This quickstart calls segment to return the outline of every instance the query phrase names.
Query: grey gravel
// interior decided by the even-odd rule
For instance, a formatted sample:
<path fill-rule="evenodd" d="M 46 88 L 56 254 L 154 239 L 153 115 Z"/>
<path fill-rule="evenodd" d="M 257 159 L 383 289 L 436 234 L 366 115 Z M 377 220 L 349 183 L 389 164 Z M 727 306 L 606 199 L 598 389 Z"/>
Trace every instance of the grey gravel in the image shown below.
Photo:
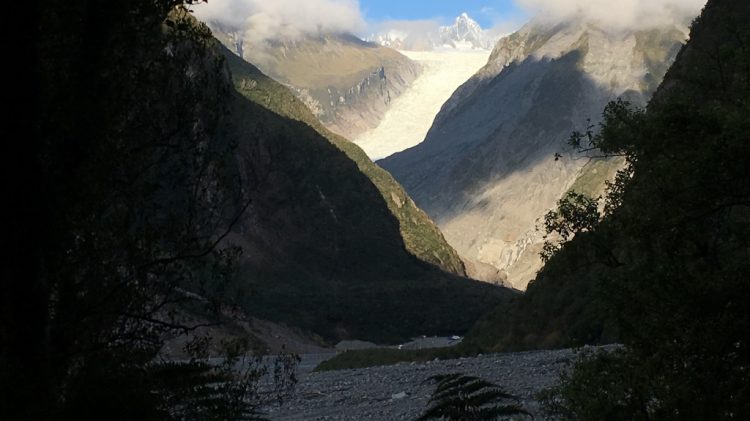
<path fill-rule="evenodd" d="M 323 372 L 302 372 L 295 393 L 281 406 L 267 408 L 269 419 L 278 420 L 413 420 L 422 413 L 434 388 L 433 384 L 425 381 L 432 375 L 458 372 L 483 378 L 499 385 L 506 391 L 519 397 L 524 407 L 532 413 L 539 414 L 539 404 L 534 398 L 538 392 L 555 384 L 560 373 L 575 356 L 575 350 L 560 350 L 481 355 L 477 357 L 434 361 L 423 363 L 401 363 L 390 366 Z"/>

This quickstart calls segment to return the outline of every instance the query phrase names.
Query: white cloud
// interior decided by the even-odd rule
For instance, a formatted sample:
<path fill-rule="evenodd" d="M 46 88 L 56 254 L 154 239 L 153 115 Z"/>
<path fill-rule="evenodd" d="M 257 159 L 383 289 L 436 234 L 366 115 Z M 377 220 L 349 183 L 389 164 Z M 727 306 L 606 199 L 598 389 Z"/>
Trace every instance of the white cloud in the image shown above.
<path fill-rule="evenodd" d="M 243 34 L 245 41 L 251 44 L 262 45 L 268 40 L 284 38 L 295 39 L 305 34 L 320 32 L 344 32 L 365 35 L 375 32 L 394 31 L 410 34 L 422 34 L 435 31 L 441 23 L 441 19 L 402 21 L 367 22 L 358 0 L 212 0 L 207 3 L 194 6 L 196 16 L 202 20 Z M 523 12 L 503 13 L 488 5 L 478 12 L 492 20 L 491 33 L 503 34 L 511 32 L 520 27 L 526 16 L 537 16 L 542 19 L 554 22 L 580 17 L 598 22 L 605 27 L 618 30 L 623 29 L 651 27 L 674 22 L 684 23 L 690 18 L 698 15 L 706 0 L 514 0 Z"/>
<path fill-rule="evenodd" d="M 681 23 L 698 15 L 707 0 L 515 0 L 518 5 L 531 14 L 550 21 L 557 22 L 579 17 L 596 22 L 605 27 L 612 29 L 640 29 L 657 26 L 669 23 Z"/>
<path fill-rule="evenodd" d="M 524 13 L 516 11 L 500 11 L 495 8 L 496 7 L 487 6 L 480 8 L 479 13 L 491 22 L 490 28 L 484 28 L 491 34 L 495 36 L 502 36 L 514 32 L 522 26 L 528 20 L 528 16 Z"/>
<path fill-rule="evenodd" d="M 258 43 L 271 39 L 294 39 L 304 34 L 322 31 L 329 32 L 345 32 L 356 33 L 365 28 L 365 23 L 357 0 L 215 0 L 207 3 L 193 6 L 197 18 L 207 22 L 221 25 L 232 30 L 245 31 L 245 40 Z"/>
<path fill-rule="evenodd" d="M 422 34 L 430 32 L 437 33 L 441 24 L 440 20 L 436 19 L 431 20 L 387 20 L 375 23 L 370 25 L 370 31 L 378 33 L 380 32 L 389 31 L 399 32 L 407 35 L 416 34 Z"/>

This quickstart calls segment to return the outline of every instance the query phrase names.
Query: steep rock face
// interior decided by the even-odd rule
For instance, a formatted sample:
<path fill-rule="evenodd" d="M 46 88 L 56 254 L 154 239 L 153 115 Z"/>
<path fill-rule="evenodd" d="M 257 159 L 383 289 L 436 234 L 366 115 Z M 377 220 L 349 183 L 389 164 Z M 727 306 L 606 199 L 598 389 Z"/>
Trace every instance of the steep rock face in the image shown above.
<path fill-rule="evenodd" d="M 449 241 L 463 256 L 504 270 L 515 287 L 523 289 L 541 266 L 538 256 L 543 238 L 537 226 L 544 213 L 551 208 L 576 179 L 587 160 L 565 153 L 565 141 L 572 131 L 586 129 L 587 119 L 595 119 L 608 101 L 620 97 L 642 105 L 658 84 L 686 36 L 686 29 L 673 27 L 637 32 L 612 33 L 585 22 L 577 21 L 553 26 L 533 22 L 498 42 L 487 65 L 456 91 L 442 109 L 422 144 L 379 162 L 401 182 L 417 203 L 435 219 Z M 554 154 L 563 152 L 564 159 L 556 159 Z"/>
<path fill-rule="evenodd" d="M 329 129 L 350 139 L 363 132 L 376 127 L 392 101 L 406 90 L 421 71 L 420 66 L 394 50 L 363 41 L 350 34 L 309 34 L 294 40 L 276 40 L 267 42 L 262 48 L 245 49 L 241 31 L 232 31 L 217 25 L 211 25 L 216 36 L 229 48 L 239 56 L 255 64 L 266 74 L 290 88 L 313 112 L 318 119 Z"/>
<path fill-rule="evenodd" d="M 475 282 L 440 270 L 437 265 L 457 273 L 464 273 L 463 265 L 437 229 L 387 173 L 372 163 L 356 145 L 326 130 L 291 92 L 224 48 L 218 47 L 227 58 L 238 93 L 234 101 L 230 134 L 238 139 L 243 177 L 253 199 L 247 212 L 228 239 L 243 248 L 243 275 L 250 283 L 253 292 L 247 305 L 252 315 L 309 329 L 330 339 L 359 338 L 380 341 L 395 341 L 411 335 L 466 330 L 485 310 L 512 295 L 510 291 Z"/>

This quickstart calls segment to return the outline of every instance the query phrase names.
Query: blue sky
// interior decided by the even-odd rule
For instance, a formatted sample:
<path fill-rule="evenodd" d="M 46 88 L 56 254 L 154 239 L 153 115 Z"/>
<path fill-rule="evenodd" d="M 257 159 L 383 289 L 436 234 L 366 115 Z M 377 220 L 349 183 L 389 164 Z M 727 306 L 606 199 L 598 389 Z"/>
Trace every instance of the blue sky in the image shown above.
<path fill-rule="evenodd" d="M 513 0 L 359 0 L 360 8 L 368 21 L 438 19 L 446 23 L 463 12 L 467 12 L 470 16 L 479 22 L 482 27 L 489 28 L 500 22 L 519 19 L 524 16 L 523 12 L 516 6 Z"/>
<path fill-rule="evenodd" d="M 362 36 L 370 35 L 375 31 L 401 29 L 423 30 L 426 25 L 433 27 L 437 24 L 449 24 L 456 16 L 465 11 L 478 21 L 484 29 L 493 29 L 498 35 L 512 32 L 529 20 L 531 14 L 542 14 L 552 22 L 562 21 L 575 14 L 606 26 L 620 28 L 651 27 L 664 21 L 671 22 L 675 15 L 679 17 L 692 17 L 697 15 L 707 0 L 215 0 L 195 7 L 196 15 L 205 21 L 219 22 L 230 27 L 247 29 L 246 37 L 258 40 L 267 40 L 282 35 L 292 38 L 306 32 L 314 32 L 323 29 L 334 32 L 349 32 Z"/>

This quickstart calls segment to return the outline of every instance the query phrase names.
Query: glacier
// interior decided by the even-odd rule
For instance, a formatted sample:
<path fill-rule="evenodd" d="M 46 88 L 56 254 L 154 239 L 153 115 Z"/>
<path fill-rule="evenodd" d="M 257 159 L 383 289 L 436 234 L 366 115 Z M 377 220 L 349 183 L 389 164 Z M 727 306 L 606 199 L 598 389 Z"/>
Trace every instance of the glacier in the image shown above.
<path fill-rule="evenodd" d="M 373 161 L 385 158 L 421 143 L 425 138 L 435 118 L 442 106 L 451 96 L 455 90 L 487 63 L 490 54 L 489 50 L 465 48 L 439 48 L 432 51 L 399 51 L 403 54 L 423 67 L 423 72 L 402 95 L 395 99 L 377 127 L 360 135 L 352 140 L 361 147 Z"/>

